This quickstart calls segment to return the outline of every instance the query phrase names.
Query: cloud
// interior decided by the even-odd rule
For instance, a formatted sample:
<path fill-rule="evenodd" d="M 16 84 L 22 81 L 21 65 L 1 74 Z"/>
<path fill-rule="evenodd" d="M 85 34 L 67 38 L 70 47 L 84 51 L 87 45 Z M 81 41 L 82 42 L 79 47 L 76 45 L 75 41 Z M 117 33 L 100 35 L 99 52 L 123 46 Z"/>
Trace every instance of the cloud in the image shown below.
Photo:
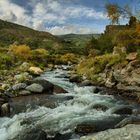
<path fill-rule="evenodd" d="M 99 32 L 93 28 L 84 27 L 79 25 L 67 25 L 65 26 L 56 26 L 48 28 L 46 28 L 47 31 L 55 35 L 69 34 L 73 33 L 76 34 L 89 34 L 97 32 L 95 33 Z"/>
<path fill-rule="evenodd" d="M 30 16 L 29 16 L 25 13 L 27 12 L 23 7 L 19 6 L 16 4 L 12 3 L 8 0 L 0 0 L 0 18 L 4 20 L 6 20 L 17 23 L 24 25 L 29 26 L 30 22 Z"/>
<path fill-rule="evenodd" d="M 30 4 L 31 9 L 27 9 L 27 7 L 25 6 L 21 6 L 15 3 L 10 0 L 0 0 L 0 18 L 9 21 L 23 25 L 30 27 L 34 29 L 46 31 L 46 30 L 54 34 L 60 34 L 65 33 L 63 34 L 70 33 L 89 33 L 94 30 L 92 30 L 89 28 L 82 27 L 78 28 L 78 26 L 74 25 L 66 25 L 69 23 L 71 24 L 71 21 L 73 21 L 77 24 L 78 19 L 83 21 L 87 19 L 100 19 L 104 20 L 106 19 L 106 15 L 102 12 L 100 11 L 96 11 L 95 9 L 80 5 L 68 5 L 64 3 L 61 2 L 63 1 L 51 0 L 42 0 L 40 3 L 40 0 L 29 0 L 28 3 L 28 7 Z M 52 28 L 47 28 L 46 25 L 53 26 Z"/>

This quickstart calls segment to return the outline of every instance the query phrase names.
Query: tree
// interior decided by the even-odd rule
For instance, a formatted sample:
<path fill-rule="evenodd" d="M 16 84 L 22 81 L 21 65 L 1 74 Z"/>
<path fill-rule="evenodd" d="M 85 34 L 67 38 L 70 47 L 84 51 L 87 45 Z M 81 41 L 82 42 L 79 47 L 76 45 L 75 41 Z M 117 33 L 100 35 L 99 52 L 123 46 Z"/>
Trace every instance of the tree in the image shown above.
<path fill-rule="evenodd" d="M 109 3 L 110 4 L 106 4 L 106 9 L 108 18 L 111 20 L 111 24 L 118 24 L 119 23 L 119 19 L 121 15 L 121 11 L 118 5 L 117 4 L 113 4 Z"/>

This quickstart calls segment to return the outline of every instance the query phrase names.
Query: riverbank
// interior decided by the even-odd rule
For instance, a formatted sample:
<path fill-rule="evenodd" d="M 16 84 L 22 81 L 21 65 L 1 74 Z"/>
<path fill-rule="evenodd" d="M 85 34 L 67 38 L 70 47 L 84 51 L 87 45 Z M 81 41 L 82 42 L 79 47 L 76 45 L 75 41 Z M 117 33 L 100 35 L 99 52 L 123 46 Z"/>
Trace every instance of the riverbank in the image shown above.
<path fill-rule="evenodd" d="M 137 54 L 135 53 L 130 53 L 130 54 L 124 57 L 123 60 L 114 64 L 110 67 L 108 67 L 108 64 L 112 61 L 109 61 L 101 71 L 95 74 L 93 70 L 96 65 L 91 65 L 90 63 L 90 68 L 88 64 L 86 66 L 86 64 L 88 60 L 84 60 L 86 61 L 80 63 L 76 68 L 76 72 L 79 76 L 80 75 L 86 79 L 90 80 L 93 85 L 97 85 L 106 87 L 115 91 L 113 93 L 124 97 L 130 99 L 140 102 L 140 79 L 139 75 L 140 67 L 140 60 L 136 58 Z M 113 56 L 113 53 L 112 56 L 112 57 L 116 57 L 116 55 Z M 99 63 L 98 61 L 97 63 Z M 90 59 L 89 60 L 90 62 Z"/>

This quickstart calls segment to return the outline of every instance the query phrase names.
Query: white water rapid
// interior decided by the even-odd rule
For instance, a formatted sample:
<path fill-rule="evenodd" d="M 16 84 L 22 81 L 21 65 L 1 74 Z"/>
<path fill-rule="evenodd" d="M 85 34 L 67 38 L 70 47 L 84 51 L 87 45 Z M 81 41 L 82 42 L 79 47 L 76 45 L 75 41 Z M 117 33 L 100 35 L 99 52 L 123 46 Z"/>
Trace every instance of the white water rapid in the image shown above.
<path fill-rule="evenodd" d="M 0 118 L 0 140 L 18 140 L 17 136 L 24 133 L 26 136 L 26 131 L 33 128 L 39 128 L 47 133 L 48 136 L 55 136 L 55 134 L 59 133 L 63 134 L 66 133 L 73 132 L 77 124 L 78 124 L 84 121 L 91 120 L 101 120 L 104 118 L 114 117 L 114 118 L 119 116 L 111 113 L 111 109 L 117 106 L 124 105 L 125 105 L 125 102 L 115 99 L 113 96 L 100 94 L 101 93 L 95 94 L 93 92 L 95 87 L 91 86 L 92 87 L 78 87 L 78 85 L 68 82 L 70 81 L 66 78 L 60 78 L 68 72 L 66 71 L 62 70 L 58 70 L 46 72 L 42 77 L 49 81 L 62 87 L 69 92 L 65 94 L 59 94 L 55 96 L 57 97 L 70 96 L 74 97 L 70 100 L 68 100 L 61 102 L 63 103 L 59 103 L 57 107 L 52 109 L 42 106 L 38 106 L 38 108 L 33 110 L 28 109 L 26 112 L 17 114 L 15 115 L 11 118 Z M 95 104 L 99 104 L 107 106 L 108 108 L 110 108 L 105 111 L 99 109 L 99 110 L 92 108 Z M 70 139 L 79 139 L 78 136 L 76 137 Z"/>

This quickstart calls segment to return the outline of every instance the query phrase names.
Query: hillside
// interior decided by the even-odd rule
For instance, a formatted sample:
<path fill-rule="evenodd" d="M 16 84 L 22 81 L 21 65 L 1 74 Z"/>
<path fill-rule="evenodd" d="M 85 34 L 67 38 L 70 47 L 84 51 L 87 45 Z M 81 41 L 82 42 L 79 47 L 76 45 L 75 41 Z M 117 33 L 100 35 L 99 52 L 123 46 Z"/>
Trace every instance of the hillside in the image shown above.
<path fill-rule="evenodd" d="M 7 46 L 16 42 L 20 44 L 24 44 L 28 45 L 32 48 L 37 48 L 39 47 L 51 50 L 56 50 L 62 47 L 62 44 L 60 40 L 56 37 L 47 32 L 38 31 L 31 29 L 27 27 L 12 23 L 6 21 L 0 20 L 0 46 Z"/>
<path fill-rule="evenodd" d="M 66 48 L 70 50 L 69 51 L 71 50 L 72 52 L 81 53 L 81 55 L 84 51 L 84 49 L 89 41 L 90 41 L 92 37 L 97 38 L 99 38 L 100 34 L 68 34 L 64 35 L 59 35 L 58 37 L 66 44 L 68 44 L 65 46 L 70 46 Z"/>

